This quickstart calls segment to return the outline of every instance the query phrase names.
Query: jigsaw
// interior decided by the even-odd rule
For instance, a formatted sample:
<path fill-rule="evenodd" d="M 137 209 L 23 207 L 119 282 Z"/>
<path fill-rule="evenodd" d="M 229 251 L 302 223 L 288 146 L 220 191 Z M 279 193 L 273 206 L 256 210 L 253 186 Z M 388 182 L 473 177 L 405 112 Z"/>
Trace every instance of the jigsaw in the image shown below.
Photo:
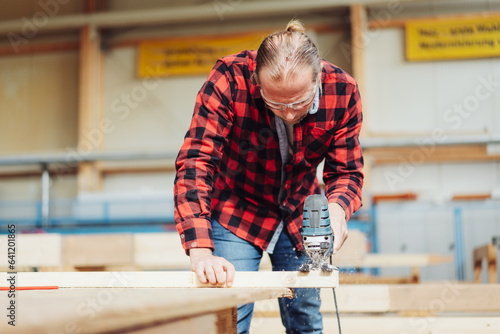
<path fill-rule="evenodd" d="M 328 207 L 328 200 L 324 195 L 314 194 L 307 197 L 304 204 L 303 217 L 303 225 L 301 232 L 304 250 L 305 254 L 309 257 L 308 261 L 299 267 L 299 271 L 303 272 L 307 272 L 320 269 L 324 272 L 329 272 L 338 271 L 338 268 L 332 265 L 332 255 L 334 236 L 331 226 Z M 342 333 L 335 289 L 333 288 L 333 294 L 337 319 L 339 334 Z"/>
<path fill-rule="evenodd" d="M 307 272 L 320 269 L 326 272 L 331 272 L 338 269 L 327 260 L 331 258 L 334 237 L 330 222 L 328 207 L 328 201 L 326 197 L 322 195 L 316 194 L 307 196 L 305 201 L 303 213 L 303 226 L 301 230 L 303 245 L 305 254 L 309 257 L 309 261 L 300 266 L 299 271 L 303 272 Z"/>

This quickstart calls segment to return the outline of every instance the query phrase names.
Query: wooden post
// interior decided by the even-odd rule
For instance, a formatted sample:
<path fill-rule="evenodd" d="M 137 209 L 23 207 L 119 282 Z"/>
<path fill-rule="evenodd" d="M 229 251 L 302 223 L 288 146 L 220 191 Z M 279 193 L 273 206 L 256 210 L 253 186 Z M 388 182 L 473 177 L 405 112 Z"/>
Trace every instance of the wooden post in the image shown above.
<path fill-rule="evenodd" d="M 366 8 L 361 4 L 353 4 L 350 8 L 351 34 L 351 67 L 352 75 L 357 82 L 363 105 L 363 114 L 364 124 L 361 129 L 360 136 L 362 138 L 368 137 L 367 114 L 364 102 L 366 97 L 365 66 L 364 54 L 366 39 L 366 31 L 367 25 Z M 371 172 L 371 168 L 373 159 L 369 151 L 364 151 L 364 167 L 363 171 L 365 176 L 365 187 L 369 187 Z M 371 203 L 370 199 L 363 195 L 363 203 Z"/>
<path fill-rule="evenodd" d="M 365 67 L 364 54 L 366 31 L 366 24 L 367 20 L 365 7 L 360 4 L 355 4 L 350 7 L 351 30 L 351 45 L 352 49 L 351 54 L 352 58 L 352 75 L 357 81 L 361 96 L 364 97 L 365 81 Z"/>
<path fill-rule="evenodd" d="M 489 283 L 497 283 L 497 251 L 496 247 L 492 244 L 488 244 L 474 249 L 473 255 L 474 271 L 474 279 L 475 283 L 481 283 L 481 279 L 482 263 L 485 258 L 487 263 L 488 269 L 488 279 Z"/>
<path fill-rule="evenodd" d="M 99 95 L 101 90 L 100 45 L 100 40 L 99 33 L 96 27 L 91 25 L 87 25 L 81 29 L 80 52 L 79 83 L 79 104 L 78 127 L 78 150 L 80 158 L 84 159 L 86 154 L 95 150 L 99 150 L 102 146 L 103 134 L 100 127 L 101 115 L 100 100 Z M 81 162 L 78 171 L 78 191 L 95 191 L 101 189 L 102 176 L 98 162 Z"/>

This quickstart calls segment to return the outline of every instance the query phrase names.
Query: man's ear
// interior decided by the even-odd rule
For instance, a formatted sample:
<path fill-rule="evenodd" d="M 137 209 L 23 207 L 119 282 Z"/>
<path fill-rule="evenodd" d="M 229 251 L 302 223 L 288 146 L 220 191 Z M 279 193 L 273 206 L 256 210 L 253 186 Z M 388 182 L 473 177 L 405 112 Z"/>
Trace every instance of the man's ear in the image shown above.
<path fill-rule="evenodd" d="M 253 72 L 250 78 L 252 84 L 257 85 L 258 83 L 256 72 Z"/>

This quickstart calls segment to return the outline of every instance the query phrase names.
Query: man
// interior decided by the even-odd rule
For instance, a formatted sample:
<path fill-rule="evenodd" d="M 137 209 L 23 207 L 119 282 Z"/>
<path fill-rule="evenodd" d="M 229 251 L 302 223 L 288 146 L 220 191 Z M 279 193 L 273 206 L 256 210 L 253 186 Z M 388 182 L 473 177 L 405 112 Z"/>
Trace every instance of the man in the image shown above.
<path fill-rule="evenodd" d="M 316 174 L 316 166 L 325 158 L 323 178 L 335 240 L 333 252 L 337 252 L 347 237 L 347 220 L 361 205 L 362 170 L 363 160 L 358 138 L 362 120 L 361 103 L 357 86 L 353 78 L 334 65 L 320 59 L 316 46 L 304 33 L 304 26 L 298 21 L 292 20 L 285 30 L 268 36 L 257 51 L 246 51 L 219 59 L 197 97 L 193 118 L 176 162 L 177 175 L 175 182 L 175 220 L 183 245 L 191 260 L 191 267 L 201 282 L 232 284 L 236 271 L 258 270 L 263 250 L 269 253 L 274 270 L 295 271 L 307 259 L 303 252 L 300 233 L 304 200 L 310 194 L 321 193 Z M 292 300 L 280 300 L 281 317 L 288 333 L 322 333 L 322 322 L 318 289 L 296 289 L 296 297 Z M 253 304 L 238 307 L 238 333 L 247 333 L 251 320 Z"/>

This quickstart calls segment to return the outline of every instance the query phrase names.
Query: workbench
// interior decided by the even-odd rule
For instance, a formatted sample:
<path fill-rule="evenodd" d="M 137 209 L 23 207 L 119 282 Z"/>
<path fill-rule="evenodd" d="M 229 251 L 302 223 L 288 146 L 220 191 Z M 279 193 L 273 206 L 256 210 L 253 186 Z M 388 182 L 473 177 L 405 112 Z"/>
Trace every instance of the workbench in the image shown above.
<path fill-rule="evenodd" d="M 199 282 L 194 273 L 179 271 L 153 272 L 38 272 L 0 273 L 0 303 L 5 315 L 0 322 L 0 333 L 143 333 L 210 333 L 217 334 L 236 333 L 236 305 L 263 300 L 294 296 L 291 288 L 302 287 L 338 287 L 338 273 L 313 272 L 309 273 L 291 272 L 236 272 L 233 287 L 213 287 Z"/>
<path fill-rule="evenodd" d="M 236 333 L 236 306 L 239 304 L 291 295 L 291 290 L 286 288 L 255 288 L 251 289 L 235 288 L 127 288 L 119 289 L 97 288 L 65 288 L 67 289 L 16 291 L 16 300 L 15 327 L 8 324 L 9 318 L 5 317 L 10 300 L 7 296 L 7 291 L 0 291 L 0 304 L 4 312 L 0 326 L 0 333 L 48 333 L 52 334 L 67 333 L 209 333 L 213 334 Z"/>

